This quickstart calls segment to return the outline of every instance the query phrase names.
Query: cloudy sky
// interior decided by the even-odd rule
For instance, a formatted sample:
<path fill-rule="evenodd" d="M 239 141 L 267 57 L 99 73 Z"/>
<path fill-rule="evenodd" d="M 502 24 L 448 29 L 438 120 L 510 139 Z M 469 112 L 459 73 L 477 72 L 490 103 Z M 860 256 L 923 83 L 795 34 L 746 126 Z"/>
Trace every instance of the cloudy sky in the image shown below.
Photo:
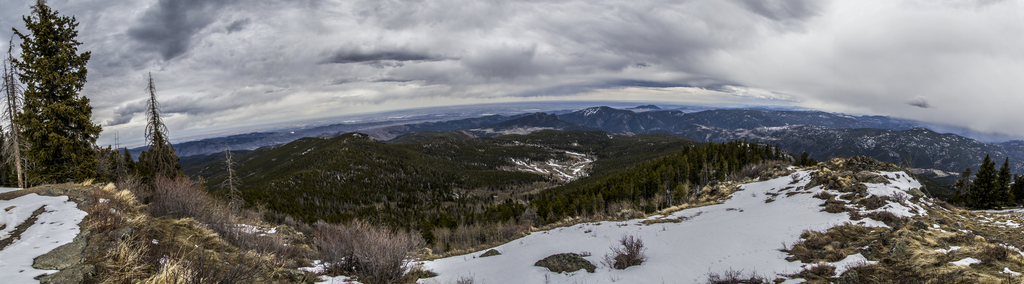
<path fill-rule="evenodd" d="M 450 0 L 52 0 L 48 3 L 62 14 L 77 16 L 83 50 L 93 51 L 84 94 L 92 100 L 94 121 L 105 127 L 99 144 L 112 144 L 115 131 L 124 143 L 142 135 L 146 74 L 152 72 L 171 136 L 183 137 L 342 115 L 427 106 L 537 100 L 614 100 L 709 104 L 724 103 L 787 105 L 855 114 L 879 114 L 968 127 L 974 130 L 1023 135 L 1024 79 L 1024 1 L 974 0 L 679 0 L 663 1 L 601 0 L 571 1 L 549 0 L 511 1 Z M 29 13 L 33 0 L 0 0 L 0 48 L 6 49 L 11 27 L 24 30 L 21 16 Z"/>

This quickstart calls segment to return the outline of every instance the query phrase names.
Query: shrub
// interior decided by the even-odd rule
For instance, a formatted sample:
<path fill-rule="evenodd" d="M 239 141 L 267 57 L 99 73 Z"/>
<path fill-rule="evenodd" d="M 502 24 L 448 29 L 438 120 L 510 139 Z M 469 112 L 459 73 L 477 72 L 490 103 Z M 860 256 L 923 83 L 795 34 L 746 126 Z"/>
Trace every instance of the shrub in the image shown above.
<path fill-rule="evenodd" d="M 646 259 L 644 243 L 640 237 L 631 235 L 623 235 L 619 241 L 620 246 L 611 246 L 612 254 L 606 254 L 603 262 L 610 267 L 617 269 L 624 269 L 630 266 L 634 266 L 642 264 Z"/>
<path fill-rule="evenodd" d="M 201 184 L 192 181 L 186 178 L 173 179 L 160 176 L 154 184 L 152 200 L 150 207 L 150 212 L 154 217 L 169 216 L 175 218 L 194 218 L 199 219 L 211 204 L 211 199 L 202 188 Z"/>
<path fill-rule="evenodd" d="M 752 273 L 748 276 L 743 276 L 742 271 L 732 270 L 728 270 L 722 274 L 714 273 L 709 273 L 706 283 L 711 284 L 766 284 L 773 283 L 766 278 L 757 276 L 756 273 Z"/>
<path fill-rule="evenodd" d="M 406 260 L 410 253 L 425 245 L 416 235 L 373 226 L 361 221 L 354 221 L 348 224 L 329 224 L 319 221 L 314 227 L 314 244 L 319 249 L 320 258 L 331 264 L 329 268 L 335 271 L 351 273 L 358 277 L 360 282 L 369 284 L 382 283 L 393 283 L 402 278 L 409 268 Z"/>

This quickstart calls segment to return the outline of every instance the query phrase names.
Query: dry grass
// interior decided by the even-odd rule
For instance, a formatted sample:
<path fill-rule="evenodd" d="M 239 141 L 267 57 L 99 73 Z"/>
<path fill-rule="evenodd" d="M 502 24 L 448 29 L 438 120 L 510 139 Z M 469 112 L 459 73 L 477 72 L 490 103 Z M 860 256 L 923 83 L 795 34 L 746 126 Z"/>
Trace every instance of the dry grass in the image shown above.
<path fill-rule="evenodd" d="M 239 212 L 226 212 L 221 203 L 197 189 L 200 185 L 186 179 L 160 181 L 152 192 L 134 179 L 126 178 L 118 183 L 122 189 L 113 184 L 85 187 L 90 194 L 80 206 L 89 214 L 83 222 L 83 229 L 91 232 L 88 242 L 94 249 L 87 253 L 87 262 L 96 264 L 98 273 L 89 282 L 102 283 L 216 283 L 303 282 L 302 277 L 296 278 L 296 273 L 281 273 L 287 264 L 296 265 L 295 255 L 284 257 L 276 253 L 275 247 L 290 247 L 278 235 L 270 234 L 257 238 L 257 234 L 237 234 L 237 223 L 230 222 L 252 220 Z M 151 194 L 150 198 L 140 198 L 134 193 Z M 259 238 L 275 239 L 270 242 L 260 242 Z M 157 201 L 147 205 L 142 203 L 146 199 Z M 152 217 L 151 212 L 159 213 L 164 216 Z"/>
<path fill-rule="evenodd" d="M 768 279 L 757 275 L 756 272 L 752 272 L 748 275 L 744 276 L 743 270 L 728 270 L 721 274 L 715 273 L 709 273 L 705 283 L 710 284 L 764 284 L 773 283 L 773 281 L 768 280 Z"/>

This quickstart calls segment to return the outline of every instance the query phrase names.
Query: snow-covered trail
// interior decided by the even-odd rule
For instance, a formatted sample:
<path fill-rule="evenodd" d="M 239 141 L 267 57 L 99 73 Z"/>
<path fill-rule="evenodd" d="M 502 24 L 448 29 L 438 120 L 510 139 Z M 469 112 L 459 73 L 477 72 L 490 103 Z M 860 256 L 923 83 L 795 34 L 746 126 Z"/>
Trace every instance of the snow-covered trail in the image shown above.
<path fill-rule="evenodd" d="M 68 196 L 41 196 L 33 193 L 9 200 L 0 200 L 0 227 L 5 227 L 0 232 L 0 239 L 15 237 L 10 235 L 18 225 L 29 219 L 35 210 L 45 206 L 45 211 L 39 215 L 34 223 L 7 247 L 0 251 L 0 282 L 7 283 L 39 283 L 33 277 L 58 272 L 54 270 L 40 270 L 32 268 L 33 260 L 37 257 L 46 253 L 60 246 L 71 242 L 80 232 L 79 224 L 87 214 L 76 207 L 76 203 L 69 201 Z M 9 188 L 0 188 L 0 193 L 18 190 Z"/>
<path fill-rule="evenodd" d="M 753 272 L 774 279 L 777 275 L 799 272 L 802 263 L 785 261 L 786 254 L 777 250 L 796 242 L 803 230 L 823 230 L 850 220 L 848 214 L 832 214 L 821 211 L 823 200 L 812 198 L 813 194 L 821 191 L 820 186 L 788 197 L 785 190 L 770 203 L 765 202 L 769 192 L 775 193 L 783 188 L 804 186 L 809 182 L 808 171 L 797 171 L 799 181 L 793 185 L 791 176 L 743 185 L 731 198 L 722 204 L 689 209 L 676 212 L 667 217 L 693 217 L 679 223 L 640 224 L 643 220 L 576 225 L 532 234 L 496 248 L 502 255 L 483 258 L 476 257 L 482 252 L 424 262 L 425 268 L 438 273 L 437 277 L 421 279 L 420 283 L 455 283 L 461 277 L 473 278 L 476 283 L 653 283 L 703 283 L 709 273 L 722 273 L 728 270 L 741 270 L 746 274 Z M 633 234 L 640 236 L 646 245 L 648 260 L 641 265 L 621 270 L 614 270 L 600 264 L 602 258 L 622 235 Z M 568 252 L 592 252 L 587 259 L 600 267 L 594 274 L 581 271 L 565 274 L 552 273 L 545 268 L 533 266 L 535 262 L 550 255 Z M 874 220 L 864 219 L 870 225 L 882 225 Z M 917 183 L 909 179 L 901 183 Z"/>

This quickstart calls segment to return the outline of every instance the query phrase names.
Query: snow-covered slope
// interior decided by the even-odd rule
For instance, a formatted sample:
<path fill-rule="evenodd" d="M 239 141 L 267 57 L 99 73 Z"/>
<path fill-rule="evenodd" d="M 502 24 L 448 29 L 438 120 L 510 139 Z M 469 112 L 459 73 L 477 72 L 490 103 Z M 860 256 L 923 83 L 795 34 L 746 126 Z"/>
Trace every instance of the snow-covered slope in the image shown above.
<path fill-rule="evenodd" d="M 811 180 L 811 171 L 798 171 L 789 176 L 744 185 L 728 200 L 721 204 L 678 211 L 668 216 L 652 216 L 646 219 L 621 222 L 590 223 L 538 232 L 495 248 L 501 255 L 480 258 L 481 252 L 423 262 L 424 267 L 439 274 L 433 278 L 421 279 L 419 283 L 455 283 L 461 278 L 471 278 L 477 283 L 701 283 L 712 273 L 722 273 L 730 270 L 756 274 L 773 279 L 800 271 L 805 264 L 785 260 L 787 254 L 778 250 L 797 242 L 803 230 L 822 230 L 850 221 L 850 214 L 834 214 L 821 211 L 822 200 L 812 196 L 824 190 L 820 185 L 804 188 Z M 648 260 L 641 265 L 615 271 L 600 261 L 624 234 L 639 236 L 645 243 Z M 585 259 L 599 266 L 595 274 L 582 271 L 559 274 L 533 265 L 537 261 L 554 254 L 569 253 L 592 254 Z M 888 183 L 867 184 L 869 195 L 904 195 L 913 188 L 920 188 L 921 184 L 902 173 L 882 172 Z M 895 202 L 879 209 L 906 216 L 925 212 Z M 886 226 L 880 222 L 865 218 L 854 222 L 867 226 Z M 658 219 L 681 219 L 678 223 L 668 222 L 652 223 Z M 864 259 L 856 254 L 847 259 Z"/>
<path fill-rule="evenodd" d="M 11 244 L 0 251 L 0 283 L 34 283 L 39 281 L 32 278 L 40 275 L 58 272 L 55 270 L 40 270 L 32 268 L 33 259 L 63 245 L 71 242 L 80 231 L 78 224 L 84 219 L 87 213 L 77 208 L 75 203 L 70 201 L 68 196 L 41 196 L 34 193 L 7 200 L 0 200 L 0 228 L 0 240 L 15 238 Z M 18 235 L 12 235 L 17 227 L 31 218 L 39 208 L 43 209 L 32 225 Z M 12 191 L 19 189 L 1 188 L 0 193 Z"/>

